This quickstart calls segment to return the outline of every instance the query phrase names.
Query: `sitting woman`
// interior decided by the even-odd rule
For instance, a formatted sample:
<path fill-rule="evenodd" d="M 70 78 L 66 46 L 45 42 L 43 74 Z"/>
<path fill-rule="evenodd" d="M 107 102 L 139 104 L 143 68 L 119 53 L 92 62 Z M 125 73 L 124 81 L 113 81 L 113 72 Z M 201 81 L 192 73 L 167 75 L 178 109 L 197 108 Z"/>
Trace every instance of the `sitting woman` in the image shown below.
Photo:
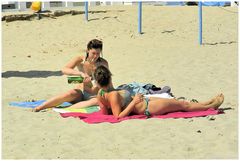
<path fill-rule="evenodd" d="M 111 73 L 108 68 L 102 66 L 98 66 L 94 73 L 94 77 L 96 81 L 97 85 L 100 89 L 97 97 L 101 110 L 103 114 L 113 114 L 117 118 L 121 118 L 127 116 L 131 114 L 145 114 L 148 118 L 152 115 L 160 115 L 165 114 L 170 112 L 185 111 L 199 111 L 206 110 L 210 108 L 218 109 L 219 106 L 223 103 L 224 99 L 224 95 L 220 94 L 210 100 L 206 102 L 198 103 L 183 101 L 179 101 L 175 99 L 157 98 L 146 98 L 141 94 L 137 94 L 132 98 L 130 94 L 127 90 L 118 90 L 114 89 L 112 82 Z"/>

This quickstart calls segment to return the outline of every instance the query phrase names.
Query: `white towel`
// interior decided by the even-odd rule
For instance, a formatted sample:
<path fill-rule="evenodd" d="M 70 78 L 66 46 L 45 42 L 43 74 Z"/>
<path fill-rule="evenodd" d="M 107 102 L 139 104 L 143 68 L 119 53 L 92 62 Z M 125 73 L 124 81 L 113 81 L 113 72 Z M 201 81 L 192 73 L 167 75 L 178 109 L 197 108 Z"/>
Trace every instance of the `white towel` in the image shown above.
<path fill-rule="evenodd" d="M 164 98 L 172 99 L 173 97 L 167 93 L 162 93 L 160 94 L 151 94 L 145 95 L 143 96 L 148 98 L 151 97 Z"/>

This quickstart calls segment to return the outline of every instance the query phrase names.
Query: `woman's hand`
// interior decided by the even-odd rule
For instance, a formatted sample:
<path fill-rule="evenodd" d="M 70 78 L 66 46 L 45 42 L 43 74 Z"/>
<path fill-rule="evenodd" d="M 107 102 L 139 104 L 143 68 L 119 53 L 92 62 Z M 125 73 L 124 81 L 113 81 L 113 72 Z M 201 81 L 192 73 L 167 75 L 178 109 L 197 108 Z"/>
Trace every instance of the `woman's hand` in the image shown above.
<path fill-rule="evenodd" d="M 91 77 L 87 74 L 83 74 L 83 79 L 84 77 L 83 83 L 87 83 L 91 82 Z"/>
<path fill-rule="evenodd" d="M 133 99 L 134 103 L 137 104 L 143 101 L 143 94 L 139 94 L 139 93 L 135 95 Z"/>

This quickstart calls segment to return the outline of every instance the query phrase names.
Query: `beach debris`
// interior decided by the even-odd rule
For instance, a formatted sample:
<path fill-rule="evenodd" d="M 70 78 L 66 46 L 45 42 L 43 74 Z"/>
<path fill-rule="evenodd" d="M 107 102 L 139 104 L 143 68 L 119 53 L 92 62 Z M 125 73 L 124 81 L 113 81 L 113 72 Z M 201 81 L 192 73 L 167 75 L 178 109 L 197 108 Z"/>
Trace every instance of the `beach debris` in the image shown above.
<path fill-rule="evenodd" d="M 84 14 L 86 12 L 82 11 L 78 11 L 72 10 L 70 12 L 71 15 Z"/>
<path fill-rule="evenodd" d="M 62 16 L 68 14 L 70 14 L 70 11 L 67 11 L 57 10 L 53 12 L 53 16 L 57 16 L 55 17 Z"/>
<path fill-rule="evenodd" d="M 20 14 L 18 15 L 12 15 L 4 16 L 2 17 L 2 21 L 10 22 L 18 20 L 29 20 L 33 18 L 34 16 L 34 14 Z"/>
<path fill-rule="evenodd" d="M 197 133 L 201 133 L 201 130 L 198 130 Z"/>
<path fill-rule="evenodd" d="M 235 41 L 231 41 L 227 42 L 222 42 L 208 43 L 203 43 L 203 45 L 212 45 L 223 44 L 227 44 L 238 43 Z"/>
<path fill-rule="evenodd" d="M 108 16 L 106 16 L 102 18 L 102 20 L 106 19 L 111 18 L 117 19 L 117 16 L 112 17 Z"/>
<path fill-rule="evenodd" d="M 190 119 L 189 122 L 193 122 L 193 119 Z"/>
<path fill-rule="evenodd" d="M 33 20 L 36 16 L 37 18 L 37 14 L 33 13 L 35 14 L 22 14 L 10 15 L 6 15 L 2 17 L 2 21 L 10 22 L 14 21 L 18 21 L 29 20 L 27 21 Z M 42 14 L 43 13 L 39 14 L 43 17 L 48 17 L 53 18 L 53 15 L 49 14 L 50 13 Z"/>
<path fill-rule="evenodd" d="M 86 12 L 84 11 L 80 11 L 72 10 L 68 11 L 56 10 L 55 12 L 54 10 L 53 16 L 60 17 L 58 16 L 62 16 L 68 14 L 74 15 L 83 14 Z M 94 14 L 95 13 L 105 13 L 108 11 L 88 11 L 88 13 Z"/>
<path fill-rule="evenodd" d="M 182 96 L 180 97 L 178 97 L 177 100 L 182 101 L 186 101 L 186 98 Z"/>
<path fill-rule="evenodd" d="M 164 31 L 160 33 L 171 33 L 176 31 L 174 30 L 164 30 Z"/>
<path fill-rule="evenodd" d="M 103 17 L 102 20 L 109 18 L 112 18 L 108 16 L 105 17 Z"/>
<path fill-rule="evenodd" d="M 37 101 L 33 99 L 31 100 L 26 100 L 26 102 L 35 102 Z"/>
<path fill-rule="evenodd" d="M 29 58 L 31 58 L 31 55 L 26 56 Z"/>
<path fill-rule="evenodd" d="M 191 99 L 190 102 L 198 103 L 199 101 L 195 99 Z"/>
<path fill-rule="evenodd" d="M 2 16 L 2 21 L 10 22 L 14 21 L 23 20 L 33 20 L 35 18 L 39 18 L 39 15 L 42 19 L 44 17 L 56 19 L 56 17 L 62 16 L 68 14 L 75 15 L 79 14 L 83 14 L 86 12 L 84 11 L 71 10 L 69 11 L 55 10 L 52 14 L 52 12 L 48 10 L 46 11 L 42 11 L 37 13 L 29 14 L 20 14 L 10 15 L 6 15 Z M 102 11 L 89 11 L 87 12 L 93 14 L 98 13 L 105 13 L 108 11 L 104 10 Z M 117 16 L 116 16 L 112 18 L 117 18 Z"/>
<path fill-rule="evenodd" d="M 234 110 L 234 108 L 228 107 L 224 108 L 219 108 L 219 110 L 224 110 L 222 111 L 227 110 Z M 233 104 L 233 106 L 234 106 L 234 105 Z"/>
<path fill-rule="evenodd" d="M 214 116 L 207 116 L 207 119 L 210 121 L 212 121 L 216 119 Z"/>
<path fill-rule="evenodd" d="M 89 11 L 88 13 L 94 14 L 95 13 L 106 13 L 108 11 L 105 10 L 103 11 Z M 85 12 L 84 11 L 84 13 L 85 13 Z"/>
<path fill-rule="evenodd" d="M 219 44 L 229 44 L 236 43 L 236 41 L 231 41 L 227 42 L 219 42 Z"/>

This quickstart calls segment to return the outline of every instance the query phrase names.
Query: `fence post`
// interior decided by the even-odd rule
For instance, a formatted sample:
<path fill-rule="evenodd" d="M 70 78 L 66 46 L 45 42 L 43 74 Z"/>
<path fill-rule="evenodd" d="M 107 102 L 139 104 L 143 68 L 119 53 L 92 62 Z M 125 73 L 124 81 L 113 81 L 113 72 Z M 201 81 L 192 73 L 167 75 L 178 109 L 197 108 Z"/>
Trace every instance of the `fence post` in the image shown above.
<path fill-rule="evenodd" d="M 200 0 L 198 5 L 199 7 L 199 44 L 202 45 L 202 3 Z"/>
<path fill-rule="evenodd" d="M 88 1 L 86 1 L 85 4 L 85 20 L 88 21 Z"/>
<path fill-rule="evenodd" d="M 138 33 L 141 34 L 142 34 L 142 2 L 138 2 Z"/>

